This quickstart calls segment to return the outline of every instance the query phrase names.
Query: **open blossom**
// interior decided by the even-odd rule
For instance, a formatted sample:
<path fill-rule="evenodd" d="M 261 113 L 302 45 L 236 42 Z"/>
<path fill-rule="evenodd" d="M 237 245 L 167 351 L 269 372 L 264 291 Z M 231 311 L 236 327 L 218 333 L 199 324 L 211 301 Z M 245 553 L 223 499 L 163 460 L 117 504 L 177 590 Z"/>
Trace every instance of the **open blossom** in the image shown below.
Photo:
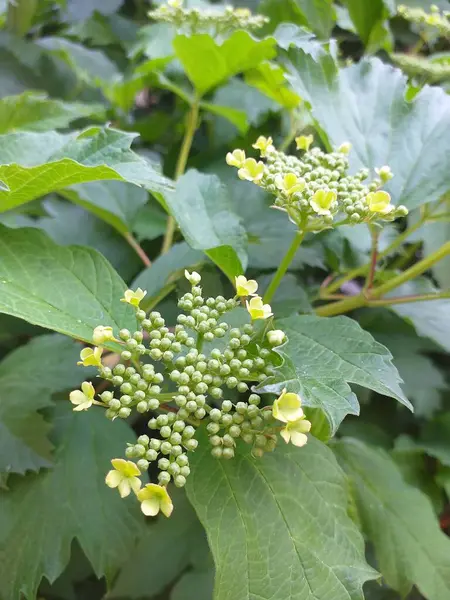
<path fill-rule="evenodd" d="M 301 406 L 301 400 L 298 394 L 289 392 L 284 389 L 278 399 L 275 400 L 273 404 L 272 411 L 274 418 L 285 423 L 293 422 L 305 417 Z"/>
<path fill-rule="evenodd" d="M 166 517 L 170 517 L 173 510 L 173 506 L 172 501 L 167 491 L 166 487 L 155 484 L 148 484 L 137 493 L 138 500 L 141 502 L 141 511 L 147 516 L 156 516 L 161 511 Z"/>
<path fill-rule="evenodd" d="M 285 427 L 281 430 L 280 434 L 286 443 L 290 442 L 294 445 L 298 447 L 302 447 L 307 443 L 308 439 L 306 433 L 310 432 L 311 426 L 311 422 L 305 419 L 306 418 L 302 418 L 292 422 L 288 422 Z"/>
<path fill-rule="evenodd" d="M 93 342 L 98 345 L 101 345 L 107 341 L 114 339 L 113 328 L 108 326 L 97 326 L 93 332 Z"/>
<path fill-rule="evenodd" d="M 344 142 L 339 146 L 338 151 L 339 152 L 343 154 L 349 154 L 350 150 L 351 152 L 352 144 L 349 142 Z"/>
<path fill-rule="evenodd" d="M 147 292 L 139 288 L 135 291 L 129 289 L 124 292 L 124 298 L 121 299 L 121 302 L 129 303 L 133 306 L 138 307 L 142 299 L 146 296 Z"/>
<path fill-rule="evenodd" d="M 228 165 L 240 168 L 243 166 L 246 159 L 246 156 L 244 151 L 240 149 L 236 149 L 231 153 L 227 153 L 226 157 L 226 161 Z"/>
<path fill-rule="evenodd" d="M 275 179 L 275 184 L 277 187 L 279 189 L 289 196 L 295 193 L 300 192 L 305 188 L 306 183 L 304 179 L 298 177 L 293 173 L 288 173 L 283 176 L 279 174 Z"/>
<path fill-rule="evenodd" d="M 102 352 L 103 354 L 103 349 L 99 347 L 93 348 L 84 348 L 80 353 L 80 361 L 76 364 L 86 366 L 98 366 L 96 367 L 102 366 L 101 360 Z"/>
<path fill-rule="evenodd" d="M 394 207 L 390 204 L 391 198 L 390 194 L 384 191 L 378 191 L 369 193 L 366 198 L 366 202 L 368 206 L 370 211 L 375 213 L 386 214 L 392 211 Z"/>
<path fill-rule="evenodd" d="M 266 319 L 272 316 L 273 314 L 270 304 L 263 304 L 262 298 L 258 296 L 252 298 L 249 302 L 246 300 L 246 306 L 252 320 L 262 319 Z"/>
<path fill-rule="evenodd" d="M 329 190 L 320 189 L 315 192 L 311 201 L 310 202 L 311 206 L 316 213 L 320 215 L 331 215 L 331 208 L 337 197 L 336 192 Z"/>
<path fill-rule="evenodd" d="M 131 461 L 127 461 L 123 459 L 113 459 L 111 462 L 114 468 L 106 474 L 105 483 L 111 488 L 118 488 L 119 493 L 122 498 L 127 497 L 130 493 L 132 489 L 134 493 L 137 493 L 141 486 L 141 480 L 137 477 L 141 474 L 139 468 Z"/>
<path fill-rule="evenodd" d="M 385 183 L 391 179 L 393 178 L 393 174 L 389 166 L 386 165 L 379 168 L 375 168 L 375 171 L 380 178 L 383 183 Z"/>
<path fill-rule="evenodd" d="M 263 178 L 265 167 L 263 163 L 252 158 L 247 158 L 244 162 L 242 166 L 239 170 L 238 175 L 240 179 L 250 181 L 255 183 L 259 181 Z"/>
<path fill-rule="evenodd" d="M 185 270 L 184 274 L 186 279 L 191 283 L 191 285 L 195 286 L 199 284 L 201 280 L 201 275 L 195 271 L 191 272 L 187 270 Z"/>
<path fill-rule="evenodd" d="M 245 276 L 242 275 L 235 278 L 236 290 L 236 294 L 241 297 L 250 296 L 255 294 L 258 288 L 258 283 L 254 280 L 247 280 Z"/>
<path fill-rule="evenodd" d="M 92 406 L 95 394 L 95 390 L 93 386 L 90 382 L 83 382 L 81 386 L 81 390 L 75 390 L 70 393 L 69 397 L 71 403 L 75 405 L 73 409 L 75 411 L 79 411 L 86 410 Z"/>
<path fill-rule="evenodd" d="M 296 146 L 297 150 L 301 150 L 308 151 L 314 140 L 314 139 L 313 135 L 311 135 L 305 136 L 303 135 L 295 138 Z"/>
<path fill-rule="evenodd" d="M 265 156 L 266 153 L 269 152 L 273 151 L 275 149 L 273 145 L 273 139 L 270 137 L 267 138 L 263 136 L 259 136 L 257 140 L 252 146 L 254 148 L 260 150 L 262 156 Z"/>

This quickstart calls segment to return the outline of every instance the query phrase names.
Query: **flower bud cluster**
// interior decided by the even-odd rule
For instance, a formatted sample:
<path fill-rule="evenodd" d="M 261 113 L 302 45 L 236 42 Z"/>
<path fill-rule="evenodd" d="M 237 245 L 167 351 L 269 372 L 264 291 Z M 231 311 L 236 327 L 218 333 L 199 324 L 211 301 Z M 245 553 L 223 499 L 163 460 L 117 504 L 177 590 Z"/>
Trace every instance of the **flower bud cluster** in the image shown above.
<path fill-rule="evenodd" d="M 350 144 L 344 143 L 337 151 L 326 153 L 319 148 L 310 148 L 313 136 L 301 136 L 296 139 L 298 149 L 304 151 L 301 157 L 287 155 L 275 149 L 271 139 L 260 136 L 253 147 L 259 150 L 264 162 L 246 157 L 244 151 L 238 149 L 226 156 L 227 163 L 238 168 L 238 175 L 241 179 L 250 181 L 275 196 L 274 206 L 288 213 L 289 217 L 300 229 L 308 231 L 317 231 L 337 225 L 390 220 L 406 215 L 408 211 L 404 206 L 393 207 L 390 201 L 390 194 L 379 189 L 393 176 L 387 165 L 376 170 L 378 177 L 368 182 L 369 169 L 362 169 L 354 175 L 348 174 L 349 164 L 347 155 L 350 149 Z"/>
<path fill-rule="evenodd" d="M 446 11 L 440 12 L 439 8 L 435 5 L 430 5 L 430 13 L 428 13 L 421 8 L 416 8 L 403 5 L 398 5 L 398 12 L 400 16 L 409 21 L 423 27 L 428 26 L 437 29 L 441 37 L 450 37 L 450 11 Z"/>
<path fill-rule="evenodd" d="M 229 34 L 239 29 L 252 31 L 260 28 L 270 20 L 262 15 L 253 15 L 249 9 L 245 8 L 235 8 L 232 6 L 226 6 L 220 9 L 216 8 L 196 9 L 198 8 L 183 8 L 183 0 L 168 0 L 167 4 L 162 5 L 156 9 L 149 12 L 148 14 L 153 20 L 169 23 L 176 27 L 176 29 L 189 35 L 199 33 L 208 33 L 215 36 L 221 36 Z"/>
<path fill-rule="evenodd" d="M 103 405 L 107 419 L 128 418 L 134 409 L 138 414 L 150 413 L 148 423 L 149 434 L 140 435 L 136 443 L 128 444 L 125 453 L 126 459 L 113 459 L 113 468 L 106 477 L 107 485 L 117 489 L 123 497 L 133 491 L 141 502 L 143 513 L 153 515 L 161 511 L 168 516 L 173 508 L 165 486 L 172 482 L 178 487 L 183 487 L 190 473 L 189 454 L 197 449 L 196 429 L 205 420 L 213 456 L 226 459 L 233 458 L 237 439 L 250 444 L 255 458 L 275 449 L 278 432 L 288 442 L 270 407 L 261 407 L 261 397 L 249 390 L 252 385 L 261 383 L 274 372 L 277 356 L 273 349 L 285 343 L 286 337 L 282 330 L 273 330 L 270 321 L 263 327 L 256 327 L 255 321 L 268 319 L 273 313 L 256 293 L 259 284 L 242 276 L 236 277 L 236 297 L 227 299 L 222 296 L 203 298 L 199 274 L 185 272 L 186 277 L 191 284 L 191 291 L 181 297 L 178 304 L 182 311 L 174 328 L 169 329 L 160 313 L 155 311 L 148 314 L 139 306 L 146 293 L 142 290 L 127 290 L 122 300 L 134 309 L 139 327 L 136 331 L 120 330 L 117 339 L 111 327 L 97 326 L 92 336 L 99 347 L 82 349 L 80 364 L 98 367 L 99 376 L 111 385 L 95 399 L 95 390 L 91 383 L 84 382 L 81 389 L 72 392 L 69 397 L 76 411 L 88 410 L 92 405 Z M 239 327 L 230 327 L 224 317 L 250 296 L 246 304 L 251 321 Z M 115 343 L 120 350 L 117 363 L 110 367 L 102 363 L 103 344 Z M 157 482 L 141 487 L 140 475 L 153 465 L 157 467 Z M 236 391 L 249 397 L 235 397 Z"/>
<path fill-rule="evenodd" d="M 395 53 L 390 55 L 397 66 L 399 66 L 409 77 L 418 77 L 432 83 L 437 83 L 450 79 L 450 64 L 445 62 L 440 62 L 437 60 L 407 54 Z"/>

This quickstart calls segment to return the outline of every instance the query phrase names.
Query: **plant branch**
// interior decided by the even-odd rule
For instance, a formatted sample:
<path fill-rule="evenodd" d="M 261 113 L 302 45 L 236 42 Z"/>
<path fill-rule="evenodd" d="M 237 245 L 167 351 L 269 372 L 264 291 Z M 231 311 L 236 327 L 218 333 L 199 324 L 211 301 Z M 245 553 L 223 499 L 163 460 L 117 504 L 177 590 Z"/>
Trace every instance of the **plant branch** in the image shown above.
<path fill-rule="evenodd" d="M 366 278 L 366 282 L 364 288 L 366 291 L 370 290 L 373 286 L 376 270 L 378 259 L 378 253 L 379 231 L 375 227 L 371 227 L 370 229 L 372 241 L 371 257 L 369 270 Z"/>
<path fill-rule="evenodd" d="M 305 236 L 305 231 L 298 230 L 296 233 L 290 247 L 281 262 L 269 286 L 264 295 L 264 302 L 269 303 L 272 299 L 281 281 L 288 269 L 293 259 Z"/>
<path fill-rule="evenodd" d="M 191 104 L 187 117 L 186 128 L 182 144 L 178 158 L 174 176 L 175 180 L 177 180 L 184 174 L 195 133 L 197 129 L 198 123 L 200 99 L 196 97 Z M 173 216 L 169 214 L 166 230 L 162 247 L 161 254 L 166 253 L 171 248 L 176 227 L 176 222 Z"/>
<path fill-rule="evenodd" d="M 134 237 L 130 232 L 125 234 L 125 238 L 131 247 L 135 250 L 136 254 L 140 257 L 145 266 L 147 267 L 151 266 L 151 261 L 143 249 Z"/>
<path fill-rule="evenodd" d="M 387 298 L 380 301 L 381 297 L 405 283 L 416 278 L 428 270 L 436 263 L 450 254 L 450 240 L 435 252 L 417 263 L 404 272 L 398 275 L 379 287 L 371 290 L 369 295 L 365 290 L 360 294 L 323 306 L 317 308 L 315 313 L 321 316 L 333 316 L 349 312 L 352 310 L 365 306 L 388 306 L 391 304 L 398 304 L 402 303 L 403 298 Z M 432 294 L 420 296 L 413 296 L 414 300 L 409 296 L 405 296 L 405 302 L 432 300 L 440 298 L 448 297 L 448 291 L 441 294 Z"/>

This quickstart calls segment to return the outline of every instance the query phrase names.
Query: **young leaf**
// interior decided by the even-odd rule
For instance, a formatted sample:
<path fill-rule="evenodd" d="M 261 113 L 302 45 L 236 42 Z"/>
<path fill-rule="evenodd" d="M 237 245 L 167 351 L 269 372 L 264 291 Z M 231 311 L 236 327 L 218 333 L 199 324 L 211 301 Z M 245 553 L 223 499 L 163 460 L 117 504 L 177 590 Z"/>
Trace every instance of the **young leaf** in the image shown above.
<path fill-rule="evenodd" d="M 43 467 L 50 467 L 52 463 L 52 446 L 47 436 L 50 426 L 37 411 L 51 404 L 51 395 L 56 392 L 76 387 L 90 374 L 76 366 L 80 350 L 79 344 L 67 338 L 56 335 L 37 336 L 29 343 L 11 352 L 0 364 L 0 385 L 2 392 L 0 404 L 0 471 L 6 473 L 18 473 L 23 474 L 28 470 L 36 471 Z"/>
<path fill-rule="evenodd" d="M 372 35 L 380 27 L 383 20 L 388 17 L 388 11 L 386 10 L 384 0 L 373 0 L 370 2 L 366 2 L 359 0 L 343 0 L 348 9 L 350 17 L 355 27 L 365 46 L 368 45 Z"/>
<path fill-rule="evenodd" d="M 204 251 L 230 279 L 244 272 L 247 260 L 245 251 L 246 241 L 245 231 L 238 216 L 232 211 L 231 204 L 226 189 L 216 175 L 205 175 L 195 170 L 191 170 L 177 181 L 175 193 L 166 195 L 166 200 L 169 208 L 176 220 L 186 240 L 193 249 Z"/>
<path fill-rule="evenodd" d="M 71 541 L 76 538 L 99 578 L 104 575 L 111 579 L 132 549 L 136 538 L 144 523 L 137 504 L 122 500 L 117 492 L 110 489 L 104 484 L 104 477 L 110 467 L 110 456 L 121 455 L 125 443 L 133 440 L 133 433 L 123 421 L 109 422 L 100 411 L 93 411 L 82 417 L 71 410 L 70 406 L 61 406 L 56 415 L 55 442 L 57 446 L 54 469 L 25 477 L 13 476 L 8 479 L 9 491 L 0 493 L 0 546 L 9 550 L 3 554 L 0 566 L 0 597 L 14 599 L 24 596 L 28 600 L 34 600 L 40 580 L 45 576 L 51 583 L 60 575 L 69 560 Z"/>
<path fill-rule="evenodd" d="M 284 331 L 290 340 L 281 353 L 284 363 L 275 376 L 264 389 L 276 392 L 286 387 L 290 391 L 298 393 L 303 399 L 305 406 L 322 409 L 328 418 L 333 434 L 347 414 L 359 414 L 359 406 L 357 398 L 347 383 L 353 383 L 373 390 L 381 394 L 395 398 L 407 407 L 412 409 L 411 405 L 404 395 L 400 387 L 401 380 L 397 370 L 391 361 L 392 356 L 388 349 L 377 342 L 353 320 L 343 316 L 327 319 L 314 316 L 305 315 L 291 317 L 277 321 L 277 326 Z"/>
<path fill-rule="evenodd" d="M 30 91 L 16 96 L 8 96 L 0 99 L 0 134 L 21 130 L 34 131 L 46 131 L 68 127 L 71 122 L 77 119 L 88 117 L 92 117 L 96 119 L 102 118 L 104 113 L 104 106 L 100 104 L 69 103 L 58 100 L 47 98 L 45 94 Z"/>
<path fill-rule="evenodd" d="M 156 171 L 153 165 L 130 150 L 130 145 L 136 135 L 108 128 L 93 127 L 81 132 L 75 132 L 68 134 L 60 134 L 55 132 L 37 133 L 27 132 L 6 134 L 0 137 L 0 179 L 8 186 L 9 191 L 0 190 L 0 212 L 10 209 L 54 191 L 60 190 L 79 183 L 103 180 L 121 180 L 140 185 L 157 194 L 172 188 L 170 181 Z"/>
<path fill-rule="evenodd" d="M 134 331 L 135 319 L 132 310 L 120 301 L 126 286 L 111 266 L 102 255 L 91 249 L 77 246 L 62 247 L 55 244 L 41 231 L 27 228 L 12 230 L 0 225 L 0 253 L 2 257 L 0 264 L 0 312 L 16 316 L 38 325 L 90 342 L 93 329 L 99 325 L 113 326 L 116 332 L 124 326 Z"/>
<path fill-rule="evenodd" d="M 206 435 L 202 432 L 199 447 L 192 460 L 192 470 L 187 487 L 188 496 L 207 532 L 209 543 L 216 563 L 215 600 L 250 600 L 258 598 L 274 598 L 288 600 L 363 600 L 362 584 L 377 575 L 364 561 L 364 544 L 358 530 L 347 514 L 347 495 L 346 480 L 331 451 L 323 444 L 312 437 L 304 448 L 299 449 L 281 442 L 274 454 L 267 454 L 262 460 L 253 458 L 250 447 L 238 444 L 234 461 L 222 461 L 212 458 Z"/>
<path fill-rule="evenodd" d="M 233 75 L 255 67 L 263 60 L 273 58 L 275 54 L 275 41 L 272 37 L 261 40 L 254 39 L 249 33 L 239 30 L 234 33 L 221 44 L 217 44 L 212 37 L 206 34 L 199 34 L 188 37 L 183 35 L 176 36 L 173 42 L 176 55 L 181 62 L 189 78 L 196 89 L 197 93 L 201 96 Z"/>
<path fill-rule="evenodd" d="M 333 145 L 338 146 L 345 141 L 353 143 L 350 158 L 351 166 L 374 168 L 389 164 L 395 176 L 386 187 L 391 194 L 396 204 L 405 204 L 409 209 L 440 198 L 450 187 L 450 138 L 446 133 L 450 126 L 450 98 L 442 89 L 435 87 L 425 87 L 410 101 L 406 99 L 406 78 L 401 71 L 383 63 L 377 59 L 364 59 L 360 63 L 340 70 L 335 59 L 323 49 L 320 56 L 315 58 L 300 50 L 290 49 L 289 54 L 290 61 L 288 78 L 296 92 L 311 105 L 313 115 Z"/>
<path fill-rule="evenodd" d="M 333 445 L 340 463 L 350 478 L 360 518 L 366 534 L 374 545 L 378 564 L 381 572 L 387 583 L 405 597 L 414 584 L 428 600 L 446 600 L 450 595 L 450 540 L 440 529 L 430 501 L 422 492 L 406 483 L 395 463 L 385 451 L 367 446 L 362 442 L 347 437 Z"/>
<path fill-rule="evenodd" d="M 288 87 L 285 77 L 283 69 L 278 65 L 266 61 L 261 63 L 258 67 L 247 72 L 245 78 L 246 82 L 250 85 L 254 86 L 267 96 L 275 101 L 282 106 L 288 109 L 292 109 L 297 107 L 301 100 L 299 96 Z"/>
<path fill-rule="evenodd" d="M 436 210 L 436 214 L 446 214 L 447 216 L 438 221 L 427 223 L 422 227 L 424 246 L 424 255 L 427 256 L 437 250 L 446 242 L 450 239 L 450 197 L 448 197 L 439 210 Z M 450 289 L 450 257 L 448 256 L 434 265 L 432 270 L 435 277 L 442 289 Z"/>

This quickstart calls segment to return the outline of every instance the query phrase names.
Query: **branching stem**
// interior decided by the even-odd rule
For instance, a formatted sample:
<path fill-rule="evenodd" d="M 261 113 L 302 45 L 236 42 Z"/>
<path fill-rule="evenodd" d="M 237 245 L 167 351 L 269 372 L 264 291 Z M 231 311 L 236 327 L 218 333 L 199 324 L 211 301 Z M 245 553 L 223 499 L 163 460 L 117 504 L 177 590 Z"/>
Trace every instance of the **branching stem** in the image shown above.
<path fill-rule="evenodd" d="M 296 233 L 290 247 L 281 262 L 264 296 L 264 302 L 269 303 L 272 299 L 291 263 L 305 236 L 305 230 L 298 230 Z"/>

